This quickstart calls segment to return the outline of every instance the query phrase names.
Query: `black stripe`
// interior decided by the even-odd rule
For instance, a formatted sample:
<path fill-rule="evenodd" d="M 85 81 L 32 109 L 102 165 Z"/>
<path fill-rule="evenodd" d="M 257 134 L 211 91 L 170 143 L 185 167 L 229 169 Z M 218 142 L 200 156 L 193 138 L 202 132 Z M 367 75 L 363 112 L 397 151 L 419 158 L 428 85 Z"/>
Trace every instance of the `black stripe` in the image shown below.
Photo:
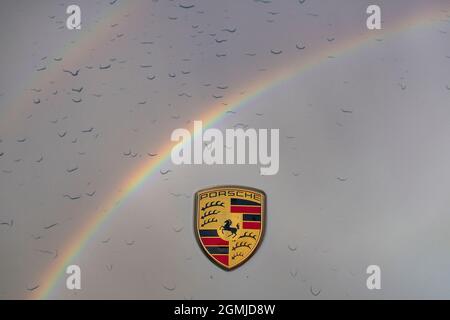
<path fill-rule="evenodd" d="M 200 236 L 203 237 L 217 237 L 218 235 L 217 230 L 213 229 L 209 229 L 205 230 L 199 230 Z"/>
<path fill-rule="evenodd" d="M 261 215 L 257 214 L 243 214 L 243 220 L 246 221 L 261 221 Z"/>
<path fill-rule="evenodd" d="M 229 248 L 227 247 L 212 246 L 208 246 L 207 249 L 210 254 L 228 254 L 229 252 Z"/>
<path fill-rule="evenodd" d="M 258 206 L 262 206 L 258 203 L 253 201 L 241 199 L 233 198 L 231 200 L 231 205 L 245 205 Z"/>

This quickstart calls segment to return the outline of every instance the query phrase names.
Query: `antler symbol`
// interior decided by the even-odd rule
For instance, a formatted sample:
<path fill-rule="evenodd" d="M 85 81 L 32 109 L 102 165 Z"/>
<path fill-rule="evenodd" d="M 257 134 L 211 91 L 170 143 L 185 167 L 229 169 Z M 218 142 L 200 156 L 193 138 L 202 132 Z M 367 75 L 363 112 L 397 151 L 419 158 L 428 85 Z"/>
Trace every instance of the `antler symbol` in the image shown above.
<path fill-rule="evenodd" d="M 256 234 L 255 234 L 251 232 L 244 232 L 244 234 L 238 237 L 240 238 L 238 239 L 243 238 L 251 238 L 255 240 L 256 240 Z"/>
<path fill-rule="evenodd" d="M 247 242 L 243 241 L 241 242 L 237 242 L 235 246 L 232 249 L 232 251 L 236 251 L 234 250 L 245 247 L 249 249 L 251 249 L 251 245 Z"/>
<path fill-rule="evenodd" d="M 244 257 L 244 256 L 241 252 L 237 252 L 239 253 L 236 253 L 231 257 L 232 259 L 233 260 L 239 257 Z"/>
<path fill-rule="evenodd" d="M 211 202 L 207 202 L 205 206 L 201 209 L 203 211 L 212 207 L 224 207 L 224 202 L 218 201 L 213 201 Z"/>
<path fill-rule="evenodd" d="M 219 221 L 215 218 L 210 218 L 208 219 L 202 223 L 201 227 L 203 227 L 208 224 L 216 222 L 217 222 Z"/>
<path fill-rule="evenodd" d="M 204 213 L 201 217 L 201 219 L 204 219 L 209 216 L 218 214 L 219 213 L 221 212 L 217 210 L 210 211 L 212 210 L 207 211 L 209 212 Z"/>

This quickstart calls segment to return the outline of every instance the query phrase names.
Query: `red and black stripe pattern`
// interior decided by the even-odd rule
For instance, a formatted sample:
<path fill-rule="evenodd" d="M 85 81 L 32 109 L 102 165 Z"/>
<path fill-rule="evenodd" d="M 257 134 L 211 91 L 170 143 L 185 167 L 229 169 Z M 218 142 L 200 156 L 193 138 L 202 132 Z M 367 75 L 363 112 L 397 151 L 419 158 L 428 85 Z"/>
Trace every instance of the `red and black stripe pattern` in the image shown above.
<path fill-rule="evenodd" d="M 241 199 L 233 198 L 231 200 L 231 213 L 243 214 L 243 222 L 242 229 L 254 229 L 261 230 L 261 204 L 253 201 Z"/>
<path fill-rule="evenodd" d="M 221 263 L 227 266 L 229 265 L 228 252 L 229 254 L 229 241 L 224 240 L 218 236 L 217 230 L 213 229 L 206 229 L 204 230 L 199 230 L 200 235 L 200 239 L 202 243 L 210 255 L 215 259 Z"/>

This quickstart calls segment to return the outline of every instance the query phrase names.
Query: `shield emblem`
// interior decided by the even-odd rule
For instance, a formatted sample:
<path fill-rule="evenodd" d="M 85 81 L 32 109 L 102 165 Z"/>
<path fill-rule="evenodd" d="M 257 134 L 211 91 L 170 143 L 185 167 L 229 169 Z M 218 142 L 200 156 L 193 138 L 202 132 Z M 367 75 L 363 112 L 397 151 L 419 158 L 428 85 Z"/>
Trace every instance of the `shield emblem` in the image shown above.
<path fill-rule="evenodd" d="M 261 242 L 265 225 L 266 203 L 266 196 L 263 191 L 254 188 L 238 186 L 218 186 L 199 190 L 195 195 L 195 233 L 200 246 L 213 263 L 227 270 L 231 270 L 245 263 L 255 253 Z"/>

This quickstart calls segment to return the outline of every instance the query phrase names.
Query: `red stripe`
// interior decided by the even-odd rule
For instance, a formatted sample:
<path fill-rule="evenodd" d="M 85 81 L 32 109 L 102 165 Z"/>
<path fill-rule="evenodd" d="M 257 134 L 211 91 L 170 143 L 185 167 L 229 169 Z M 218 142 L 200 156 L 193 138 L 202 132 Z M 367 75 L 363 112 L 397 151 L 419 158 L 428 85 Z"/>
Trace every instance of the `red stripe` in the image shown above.
<path fill-rule="evenodd" d="M 228 245 L 229 243 L 229 242 L 218 237 L 204 237 L 200 239 L 205 246 L 210 245 Z"/>
<path fill-rule="evenodd" d="M 243 229 L 261 229 L 261 223 L 259 222 L 245 222 L 244 220 L 243 225 Z"/>
<path fill-rule="evenodd" d="M 259 206 L 231 206 L 231 213 L 261 213 L 261 207 Z"/>
<path fill-rule="evenodd" d="M 229 265 L 228 259 L 228 255 L 212 255 L 216 260 L 227 266 Z"/>

